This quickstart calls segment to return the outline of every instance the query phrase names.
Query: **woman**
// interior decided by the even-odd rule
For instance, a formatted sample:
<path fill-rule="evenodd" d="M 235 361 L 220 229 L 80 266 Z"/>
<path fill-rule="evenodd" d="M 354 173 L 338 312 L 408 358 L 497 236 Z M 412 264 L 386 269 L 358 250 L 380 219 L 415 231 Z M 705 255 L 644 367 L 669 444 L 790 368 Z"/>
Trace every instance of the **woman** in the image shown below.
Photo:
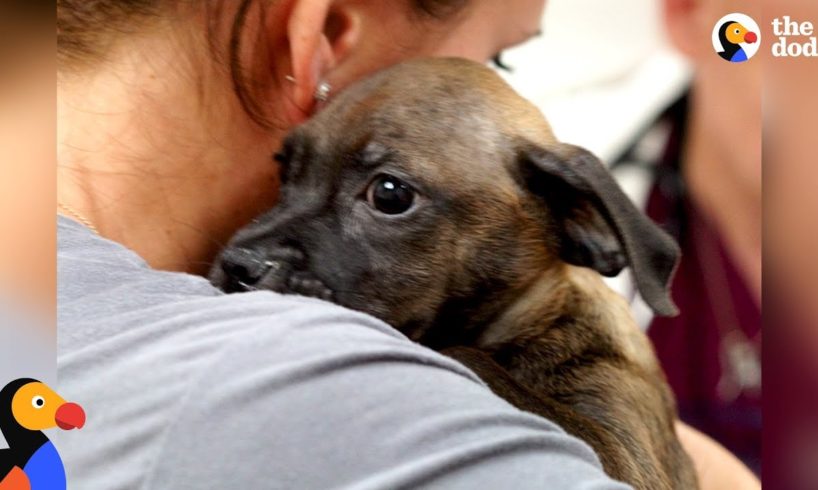
<path fill-rule="evenodd" d="M 288 129 L 309 117 L 321 102 L 358 79 L 392 63 L 416 56 L 453 55 L 484 61 L 505 48 L 523 41 L 538 31 L 541 0 L 337 0 L 223 1 L 71 0 L 58 2 L 60 72 L 59 97 L 59 339 L 61 390 L 83 403 L 90 417 L 84 433 L 57 436 L 72 485 L 83 488 L 269 488 L 320 488 L 349 485 L 383 488 L 426 485 L 472 488 L 534 488 L 560 481 L 562 487 L 622 488 L 605 477 L 590 449 L 546 421 L 511 409 L 457 364 L 413 344 L 379 321 L 317 301 L 263 292 L 223 296 L 195 273 L 204 271 L 219 248 L 238 227 L 276 202 L 277 170 L 270 157 Z M 743 473 L 729 462 L 731 479 Z"/>

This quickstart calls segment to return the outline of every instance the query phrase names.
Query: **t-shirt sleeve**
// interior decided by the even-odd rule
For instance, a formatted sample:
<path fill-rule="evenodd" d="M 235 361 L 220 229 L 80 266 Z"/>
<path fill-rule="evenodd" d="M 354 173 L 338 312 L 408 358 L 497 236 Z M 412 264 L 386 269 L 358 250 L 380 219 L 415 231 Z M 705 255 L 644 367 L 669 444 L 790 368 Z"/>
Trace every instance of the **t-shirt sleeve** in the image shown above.
<path fill-rule="evenodd" d="M 398 337 L 383 334 L 376 321 L 360 315 L 347 315 L 345 309 L 317 308 L 300 320 L 281 318 L 292 323 L 285 337 L 262 325 L 230 343 L 192 381 L 164 438 L 148 478 L 148 488 L 419 488 L 489 488 L 616 489 L 625 487 L 606 478 L 590 448 L 545 420 L 517 410 L 493 394 L 461 365 Z"/>

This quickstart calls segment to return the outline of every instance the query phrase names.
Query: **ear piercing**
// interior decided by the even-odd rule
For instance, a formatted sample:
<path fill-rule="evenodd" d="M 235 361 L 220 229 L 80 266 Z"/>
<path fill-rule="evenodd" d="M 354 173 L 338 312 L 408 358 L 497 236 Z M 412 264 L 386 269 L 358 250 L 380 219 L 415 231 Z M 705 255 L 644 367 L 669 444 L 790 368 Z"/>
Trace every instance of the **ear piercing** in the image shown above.
<path fill-rule="evenodd" d="M 324 102 L 328 100 L 332 87 L 328 82 L 322 81 L 317 87 L 314 95 L 314 99 L 319 102 Z"/>
<path fill-rule="evenodd" d="M 314 94 L 314 99 L 319 102 L 325 102 L 327 101 L 332 90 L 332 85 L 325 81 L 321 81 L 317 87 Z M 289 82 L 294 84 L 298 81 L 291 75 L 285 76 L 285 80 Z"/>

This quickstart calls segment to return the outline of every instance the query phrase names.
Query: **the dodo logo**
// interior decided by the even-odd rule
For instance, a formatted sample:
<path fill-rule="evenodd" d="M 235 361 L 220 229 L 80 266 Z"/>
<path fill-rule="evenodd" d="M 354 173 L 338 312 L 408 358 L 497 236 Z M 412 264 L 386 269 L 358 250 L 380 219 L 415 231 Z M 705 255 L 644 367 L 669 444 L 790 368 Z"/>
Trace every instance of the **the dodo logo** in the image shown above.
<path fill-rule="evenodd" d="M 0 490 L 66 490 L 66 476 L 62 460 L 55 447 L 41 431 L 57 427 L 66 430 L 82 428 L 85 423 L 85 413 L 79 405 L 67 402 L 45 384 L 33 379 L 18 379 L 7 384 L 0 392 L 0 430 L 9 448 L 0 449 Z"/>
<path fill-rule="evenodd" d="M 747 61 L 753 57 L 759 50 L 761 32 L 756 22 L 749 16 L 739 13 L 732 13 L 723 17 L 716 23 L 712 35 L 713 47 L 722 58 L 733 63 L 739 63 Z"/>

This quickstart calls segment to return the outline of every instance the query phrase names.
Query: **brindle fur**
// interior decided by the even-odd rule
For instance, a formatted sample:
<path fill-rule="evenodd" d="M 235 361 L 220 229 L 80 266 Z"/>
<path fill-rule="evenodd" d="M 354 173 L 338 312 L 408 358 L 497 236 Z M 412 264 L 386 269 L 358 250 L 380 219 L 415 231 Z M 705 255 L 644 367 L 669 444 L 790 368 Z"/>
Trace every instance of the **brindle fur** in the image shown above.
<path fill-rule="evenodd" d="M 448 354 L 473 369 L 495 392 L 518 407 L 550 418 L 594 447 L 609 475 L 645 490 L 697 488 L 692 465 L 676 438 L 674 401 L 647 340 L 633 320 L 625 301 L 605 286 L 597 271 L 614 275 L 625 265 L 633 266 L 641 289 L 658 312 L 671 313 L 672 305 L 655 286 L 667 287 L 678 250 L 660 231 L 620 200 L 611 215 L 600 211 L 604 190 L 570 180 L 578 175 L 561 176 L 582 151 L 557 142 L 542 115 L 487 68 L 461 59 L 412 61 L 387 70 L 341 93 L 324 111 L 289 135 L 282 152 L 282 199 L 280 205 L 237 234 L 210 275 L 214 283 L 228 290 L 247 289 L 223 271 L 226 262 L 240 259 L 246 267 L 261 267 L 265 261 L 278 261 L 253 287 L 318 296 L 381 318 L 414 339 Z M 386 172 L 399 176 L 419 191 L 418 206 L 405 216 L 379 216 L 361 198 L 373 176 Z M 656 252 L 671 264 L 636 262 Z M 624 231 L 610 232 L 621 213 L 626 218 Z M 627 231 L 628 223 L 636 223 L 636 233 Z"/>

